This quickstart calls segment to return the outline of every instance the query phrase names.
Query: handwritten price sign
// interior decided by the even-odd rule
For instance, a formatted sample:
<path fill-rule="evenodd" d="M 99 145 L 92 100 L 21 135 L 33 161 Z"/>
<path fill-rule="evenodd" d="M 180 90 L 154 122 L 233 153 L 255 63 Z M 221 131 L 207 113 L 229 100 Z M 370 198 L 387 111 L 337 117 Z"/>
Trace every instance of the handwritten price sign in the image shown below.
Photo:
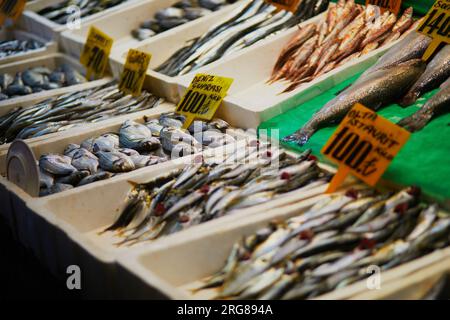
<path fill-rule="evenodd" d="M 341 123 L 336 131 L 324 147 L 321 152 L 335 163 L 339 164 L 338 172 L 330 184 L 328 192 L 334 192 L 345 179 L 348 174 L 352 174 L 372 186 L 375 186 L 390 164 L 396 155 L 408 140 L 410 135 L 408 131 L 381 117 L 371 110 L 360 104 L 356 104 Z"/>
<path fill-rule="evenodd" d="M 233 79 L 211 75 L 203 74 L 197 74 L 183 97 L 177 107 L 176 112 L 186 116 L 186 121 L 183 127 L 188 128 L 194 119 L 211 120 L 227 93 L 233 81 Z"/>
<path fill-rule="evenodd" d="M 5 20 L 9 18 L 10 19 L 17 20 L 20 16 L 22 13 L 24 9 L 26 4 L 26 0 L 0 0 L 0 26 L 4 25 Z"/>
<path fill-rule="evenodd" d="M 113 43 L 113 39 L 95 27 L 91 26 L 88 36 L 81 55 L 80 60 L 81 64 L 87 68 L 87 78 L 90 79 L 92 74 L 101 78 L 104 74 L 109 61 L 109 57 Z"/>
<path fill-rule="evenodd" d="M 427 61 L 433 54 L 442 42 L 449 44 L 450 42 L 450 0 L 439 0 L 435 2 L 435 3 L 421 23 L 418 28 L 417 31 L 433 38 L 433 41 L 423 56 L 423 60 Z"/>
<path fill-rule="evenodd" d="M 285 11 L 295 12 L 297 9 L 302 0 L 266 0 L 266 2 L 280 9 L 287 10 Z"/>
<path fill-rule="evenodd" d="M 133 49 L 130 49 L 128 53 L 126 62 L 124 68 L 119 84 L 119 89 L 123 92 L 127 94 L 131 94 L 138 97 L 141 93 L 143 85 L 145 80 L 146 74 L 151 58 L 150 54 Z"/>

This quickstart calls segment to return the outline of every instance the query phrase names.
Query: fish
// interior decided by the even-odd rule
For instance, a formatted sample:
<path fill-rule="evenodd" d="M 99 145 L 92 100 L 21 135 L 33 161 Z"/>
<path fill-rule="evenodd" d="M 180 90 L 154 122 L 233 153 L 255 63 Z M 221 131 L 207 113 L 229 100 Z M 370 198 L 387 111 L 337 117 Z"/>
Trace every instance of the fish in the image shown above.
<path fill-rule="evenodd" d="M 260 0 L 252 0 L 243 3 L 242 5 L 237 7 L 235 11 L 215 25 L 214 25 L 202 35 L 176 52 L 158 67 L 157 66 L 156 71 L 172 77 L 182 75 L 196 70 L 204 66 L 252 45 L 257 42 L 270 36 L 271 35 L 294 26 L 299 23 L 324 11 L 329 1 L 327 0 L 309 0 L 304 3 L 300 4 L 297 10 L 294 14 L 284 11 L 279 11 L 276 7 L 264 3 Z"/>
<path fill-rule="evenodd" d="M 138 97 L 127 96 L 117 90 L 117 83 L 112 81 L 88 90 L 76 91 L 45 100 L 25 108 L 15 109 L 8 112 L 4 115 L 6 121 L 0 128 L 0 144 L 9 143 L 16 139 L 19 135 L 27 139 L 52 133 L 65 131 L 73 128 L 82 126 L 85 123 L 94 123 L 106 120 L 112 117 L 152 108 L 158 106 L 163 100 L 145 91 Z M 5 82 L 9 88 L 12 84 L 11 76 L 4 76 L 0 75 L 0 87 Z M 47 73 L 44 69 L 39 71 Z"/>
<path fill-rule="evenodd" d="M 144 125 L 135 122 L 128 119 L 121 127 L 119 133 L 119 137 L 120 145 L 125 148 L 133 149 L 139 152 L 145 152 L 152 151 L 159 148 L 161 145 L 160 141 L 157 137 L 153 137 L 152 133 L 150 129 Z"/>
<path fill-rule="evenodd" d="M 56 179 L 56 183 L 75 186 L 79 185 L 80 182 L 85 178 L 89 176 L 90 176 L 90 172 L 85 170 L 83 171 L 76 171 L 69 175 L 59 177 Z"/>
<path fill-rule="evenodd" d="M 393 101 L 400 94 L 404 93 L 419 77 L 425 69 L 425 63 L 418 59 L 402 63 L 385 70 L 380 70 L 371 75 L 368 79 L 358 84 L 353 85 L 328 103 L 313 115 L 312 119 L 305 124 L 302 128 L 293 134 L 284 138 L 283 141 L 288 142 L 295 142 L 300 145 L 306 144 L 310 138 L 319 128 L 333 124 L 338 123 L 357 102 L 375 110 Z"/>
<path fill-rule="evenodd" d="M 394 66 L 416 59 L 421 59 L 426 50 L 429 46 L 432 40 L 430 37 L 416 32 L 411 32 L 402 40 L 394 46 L 378 60 L 376 64 L 365 71 L 354 84 L 355 85 L 363 81 L 372 74 L 380 70 L 387 70 Z"/>
<path fill-rule="evenodd" d="M 54 77 L 49 77 L 52 73 L 52 71 L 46 68 L 41 67 L 29 68 L 15 74 L 14 76 L 8 74 L 0 76 L 0 84 L 3 94 L 7 95 L 7 100 L 16 96 L 22 96 L 46 90 L 58 89 L 58 88 L 87 82 L 87 80 L 77 71 L 73 67 L 63 63 L 60 67 L 55 68 L 54 72 L 60 72 L 62 69 L 65 76 L 63 81 L 54 82 Z M 10 81 L 11 77 L 13 77 L 14 81 Z M 77 81 L 71 81 L 73 77 Z M 72 78 L 68 75 L 73 75 Z"/>
<path fill-rule="evenodd" d="M 81 19 L 103 11 L 116 6 L 127 2 L 129 0 L 120 0 L 104 1 L 96 0 L 92 1 L 80 0 L 65 0 L 54 3 L 50 3 L 40 8 L 37 12 L 37 14 L 58 24 L 63 25 L 67 24 L 70 20 L 73 15 L 73 6 L 77 6 Z"/>
<path fill-rule="evenodd" d="M 450 100 L 450 77 L 441 85 L 441 89 L 431 98 L 426 102 L 424 106 L 410 116 L 405 118 L 398 122 L 398 125 L 403 127 L 409 131 L 414 132 L 422 130 L 431 120 L 441 115 L 449 112 Z"/>
<path fill-rule="evenodd" d="M 46 155 L 42 155 L 39 160 L 39 167 L 46 172 L 57 176 L 66 175 L 70 175 L 78 170 L 71 164 L 71 159 L 65 156 L 61 156 L 56 154 L 48 154 Z"/>
<path fill-rule="evenodd" d="M 100 151 L 95 153 L 98 158 L 99 164 L 101 168 L 107 171 L 116 173 L 119 172 L 126 172 L 133 171 L 135 168 L 134 164 L 130 157 L 126 156 L 126 155 L 119 152 L 110 152 Z"/>
<path fill-rule="evenodd" d="M 450 77 L 450 45 L 445 45 L 436 55 L 427 66 L 425 71 L 417 81 L 410 89 L 400 102 L 400 105 L 405 106 L 409 106 L 416 102 L 419 97 L 420 97 L 425 93 L 437 88 Z"/>
<path fill-rule="evenodd" d="M 425 208 L 411 200 L 411 195 L 416 201 L 419 194 L 415 187 L 409 187 L 394 193 L 389 192 L 379 193 L 373 189 L 360 190 L 360 197 L 354 197 L 352 201 L 338 208 L 337 211 L 312 220 L 298 219 L 306 213 L 300 213 L 295 217 L 275 221 L 235 242 L 226 264 L 228 270 L 225 277 L 223 272 L 219 272 L 211 277 L 206 277 L 201 286 L 194 291 L 216 288 L 216 298 L 237 299 L 300 299 L 313 298 L 325 293 L 342 288 L 367 277 L 366 266 L 377 265 L 384 271 L 450 244 L 447 233 L 450 228 L 450 220 L 447 215 L 443 216 L 436 214 L 438 207 L 434 204 Z M 379 224 L 372 233 L 354 234 L 354 226 L 341 228 L 337 225 L 328 231 L 319 231 L 320 226 L 331 223 L 344 214 L 352 214 L 357 208 L 361 211 L 382 204 L 378 218 L 374 218 L 370 223 L 376 220 L 393 221 L 389 225 Z M 325 209 L 338 195 L 331 195 L 316 203 L 309 212 Z M 403 205 L 409 202 L 410 208 Z"/>
<path fill-rule="evenodd" d="M 93 154 L 87 150 L 82 148 L 79 149 L 73 153 L 71 165 L 72 164 L 77 170 L 82 171 L 87 171 L 91 174 L 95 174 L 97 172 L 99 164 L 98 158 Z"/>
<path fill-rule="evenodd" d="M 32 39 L 16 39 L 11 39 L 0 40 L 0 59 L 12 56 L 23 54 L 44 48 L 45 44 L 40 41 Z"/>
<path fill-rule="evenodd" d="M 347 0 L 336 6 L 329 6 L 326 16 L 319 22 L 310 24 L 300 29 L 281 51 L 279 56 L 273 68 L 272 73 L 267 83 L 271 84 L 276 81 L 287 80 L 291 82 L 282 93 L 290 92 L 296 89 L 301 85 L 312 81 L 316 78 L 356 59 L 395 39 L 394 34 L 399 37 L 408 32 L 408 28 L 412 23 L 412 8 L 408 8 L 398 21 L 395 15 L 388 12 L 381 14 L 380 7 L 369 5 L 365 9 L 355 4 L 353 0 Z M 395 33 L 391 31 L 395 26 Z"/>

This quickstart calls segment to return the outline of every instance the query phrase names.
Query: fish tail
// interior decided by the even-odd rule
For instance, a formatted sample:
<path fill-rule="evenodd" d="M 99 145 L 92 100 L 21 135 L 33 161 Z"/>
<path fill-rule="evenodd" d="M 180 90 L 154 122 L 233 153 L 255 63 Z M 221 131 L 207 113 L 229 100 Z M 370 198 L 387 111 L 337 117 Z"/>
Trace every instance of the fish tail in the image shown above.
<path fill-rule="evenodd" d="M 314 133 L 316 131 L 311 128 L 304 127 L 298 131 L 282 139 L 283 142 L 294 142 L 301 146 L 305 145 L 309 140 Z"/>
<path fill-rule="evenodd" d="M 286 88 L 285 90 L 280 93 L 281 94 L 287 93 L 292 91 L 296 89 L 301 83 L 302 82 L 295 82 L 293 83 Z"/>
<path fill-rule="evenodd" d="M 403 119 L 399 122 L 398 121 L 398 125 L 413 133 L 414 132 L 419 131 L 425 127 L 429 121 L 431 117 L 423 115 L 414 114 L 410 116 Z"/>

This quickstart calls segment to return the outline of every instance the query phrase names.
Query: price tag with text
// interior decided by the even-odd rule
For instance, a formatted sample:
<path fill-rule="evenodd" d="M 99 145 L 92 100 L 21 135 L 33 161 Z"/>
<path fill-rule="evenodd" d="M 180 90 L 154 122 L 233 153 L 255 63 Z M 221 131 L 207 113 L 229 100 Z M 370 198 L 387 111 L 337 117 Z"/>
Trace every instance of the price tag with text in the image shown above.
<path fill-rule="evenodd" d="M 292 12 L 295 12 L 297 9 L 301 1 L 302 0 L 266 0 L 266 2 L 280 9 Z"/>
<path fill-rule="evenodd" d="M 145 79 L 147 70 L 151 59 L 151 55 L 147 53 L 133 49 L 130 49 L 128 53 L 127 58 L 120 80 L 119 84 L 119 88 L 122 92 L 136 96 L 140 96 L 142 89 Z"/>
<path fill-rule="evenodd" d="M 19 18 L 22 13 L 24 9 L 26 4 L 26 0 L 0 0 L 0 26 L 4 24 L 5 20 L 9 18 L 9 19 L 16 20 Z"/>
<path fill-rule="evenodd" d="M 183 126 L 184 128 L 188 128 L 194 119 L 211 120 L 227 93 L 234 79 L 204 74 L 197 74 L 191 83 L 188 89 L 179 103 L 176 112 L 185 116 L 186 116 L 186 121 Z"/>
<path fill-rule="evenodd" d="M 398 15 L 400 11 L 402 2 L 402 0 L 366 0 L 366 6 L 370 4 L 373 5 L 379 6 L 383 9 L 388 10 L 396 15 Z"/>
<path fill-rule="evenodd" d="M 109 57 L 113 43 L 113 39 L 95 27 L 92 26 L 89 31 L 89 33 L 81 55 L 80 60 L 81 64 L 87 68 L 87 78 L 90 79 L 92 75 L 102 78 L 103 76 L 109 61 Z"/>
<path fill-rule="evenodd" d="M 354 175 L 369 185 L 374 186 L 382 176 L 387 169 L 391 162 L 410 137 L 410 133 L 406 130 L 378 115 L 374 111 L 367 108 L 360 104 L 356 104 L 343 120 L 336 131 L 324 147 L 321 152 L 331 160 L 339 165 L 338 171 L 333 179 L 327 192 L 335 192 L 349 174 Z"/>
<path fill-rule="evenodd" d="M 433 54 L 442 42 L 450 44 L 450 0 L 437 0 L 426 16 L 418 27 L 417 31 L 425 35 L 432 37 L 433 41 L 428 48 L 423 57 L 423 61 L 427 61 Z"/>

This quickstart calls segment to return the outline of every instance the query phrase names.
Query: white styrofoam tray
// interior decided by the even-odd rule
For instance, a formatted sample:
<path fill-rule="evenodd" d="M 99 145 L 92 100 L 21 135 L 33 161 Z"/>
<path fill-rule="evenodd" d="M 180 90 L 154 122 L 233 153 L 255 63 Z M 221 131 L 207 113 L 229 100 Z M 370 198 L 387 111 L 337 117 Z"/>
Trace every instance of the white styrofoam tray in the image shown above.
<path fill-rule="evenodd" d="M 400 40 L 381 47 L 357 59 L 350 61 L 330 72 L 320 76 L 308 83 L 303 84 L 293 91 L 281 94 L 290 83 L 284 82 L 276 82 L 271 85 L 267 84 L 276 61 L 283 48 L 297 32 L 298 28 L 293 28 L 273 37 L 266 42 L 260 42 L 227 58 L 223 59 L 220 63 L 214 63 L 202 68 L 202 72 L 232 78 L 234 81 L 222 106 L 218 112 L 219 116 L 244 128 L 257 127 L 260 123 L 294 108 L 332 88 L 342 82 L 365 70 L 377 62 L 380 57 Z M 177 79 L 179 85 L 179 95 L 181 96 L 189 86 L 195 75 L 188 74 Z M 301 24 L 300 26 L 311 23 L 320 21 L 322 16 L 318 16 Z"/>
<path fill-rule="evenodd" d="M 192 289 L 198 288 L 203 278 L 215 274 L 222 269 L 234 243 L 246 236 L 252 234 L 274 220 L 280 221 L 301 214 L 318 201 L 323 195 L 290 205 L 290 207 L 276 208 L 262 212 L 258 215 L 243 217 L 236 222 L 227 225 L 223 224 L 219 227 L 211 230 L 205 230 L 197 234 L 185 234 L 184 238 L 173 238 L 147 248 L 143 247 L 135 251 L 119 257 L 118 264 L 125 269 L 122 273 L 128 272 L 134 275 L 126 277 L 130 281 L 134 281 L 130 285 L 135 291 L 125 293 L 135 298 L 146 299 L 150 298 L 145 288 L 158 288 L 163 296 L 173 299 L 210 299 L 214 297 L 215 289 L 205 290 L 194 293 Z M 382 287 L 394 281 L 402 281 L 405 274 L 412 274 L 447 257 L 450 257 L 450 248 L 439 250 L 400 266 L 381 273 Z M 344 299 L 355 299 L 370 293 L 365 279 L 347 287 L 328 293 L 316 298 L 329 300 Z"/>
<path fill-rule="evenodd" d="M 49 6 L 62 2 L 62 0 L 40 0 L 28 6 L 19 19 L 16 25 L 25 30 L 37 34 L 46 39 L 51 40 L 59 41 L 60 35 L 62 32 L 70 28 L 66 25 L 61 25 L 56 23 L 37 14 L 37 12 Z M 137 2 L 141 0 L 127 0 L 129 1 L 108 9 L 89 16 L 81 19 L 81 25 L 99 17 L 104 16 L 126 7 L 134 2 Z"/>
<path fill-rule="evenodd" d="M 173 54 L 188 42 L 204 34 L 214 25 L 221 21 L 225 21 L 230 14 L 235 12 L 251 0 L 243 0 L 226 7 L 221 10 L 173 29 L 151 38 L 145 40 L 138 43 L 134 48 L 146 52 L 151 53 L 152 57 L 149 68 L 147 71 L 147 81 L 155 93 L 175 103 L 179 101 L 179 96 L 177 82 L 180 77 L 170 77 L 153 70 L 169 58 Z M 129 48 L 125 47 L 120 47 L 110 54 L 110 63 L 112 72 L 115 77 L 119 77 L 123 69 Z M 266 43 L 267 39 L 261 41 Z"/>
<path fill-rule="evenodd" d="M 66 55 L 58 53 L 54 53 L 42 56 L 0 65 L 0 74 L 9 73 L 13 76 L 15 76 L 17 72 L 21 72 L 34 67 L 46 67 L 53 70 L 63 64 L 67 64 L 82 74 L 85 74 L 85 68 L 76 60 Z M 61 95 L 70 92 L 80 90 L 105 83 L 105 79 L 101 80 L 96 80 L 74 85 L 51 90 L 45 90 L 40 92 L 8 99 L 6 100 L 0 101 L 0 115 L 2 115 L 9 111 L 13 108 L 17 106 L 27 105 L 31 101 L 43 100 L 56 95 Z"/>
<path fill-rule="evenodd" d="M 118 50 L 124 52 L 129 49 L 137 47 L 140 41 L 131 35 L 132 30 L 137 29 L 142 22 L 152 18 L 156 12 L 162 9 L 167 8 L 179 1 L 177 0 L 141 0 L 126 7 L 102 17 L 95 18 L 88 22 L 84 22 L 79 30 L 68 30 L 63 32 L 61 36 L 61 45 L 63 50 L 68 54 L 74 57 L 80 57 L 82 49 L 91 26 L 95 26 L 100 29 L 114 39 L 112 51 Z M 156 35 L 151 39 L 155 40 L 167 31 Z M 154 54 L 159 54 L 159 52 L 151 52 Z M 177 27 L 170 30 L 179 29 Z"/>
<path fill-rule="evenodd" d="M 9 40 L 35 40 L 44 45 L 38 49 L 17 54 L 2 58 L 0 58 L 0 65 L 26 59 L 34 58 L 57 52 L 58 50 L 57 42 L 45 40 L 31 33 L 19 30 L 11 30 L 7 29 L 0 31 L 0 41 Z"/>

